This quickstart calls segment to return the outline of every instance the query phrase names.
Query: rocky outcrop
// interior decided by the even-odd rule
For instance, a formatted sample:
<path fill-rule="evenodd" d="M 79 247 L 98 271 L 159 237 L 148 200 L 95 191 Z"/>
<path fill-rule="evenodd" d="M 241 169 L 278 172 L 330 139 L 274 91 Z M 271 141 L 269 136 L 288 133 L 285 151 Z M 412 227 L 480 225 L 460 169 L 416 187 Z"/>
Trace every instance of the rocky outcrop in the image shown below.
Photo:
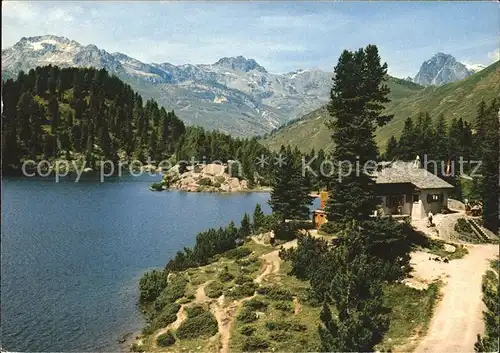
<path fill-rule="evenodd" d="M 435 85 L 437 86 L 461 80 L 471 75 L 479 70 L 480 65 L 473 65 L 474 68 L 468 67 L 462 63 L 457 61 L 452 55 L 439 52 L 430 59 L 424 62 L 414 79 L 413 82 L 426 86 L 431 85 Z"/>
<path fill-rule="evenodd" d="M 192 192 L 239 192 L 249 190 L 247 180 L 236 178 L 227 173 L 227 165 L 211 164 L 187 167 L 186 171 L 180 174 L 180 168 L 178 164 L 165 173 L 162 182 L 165 188 L 176 189 Z"/>

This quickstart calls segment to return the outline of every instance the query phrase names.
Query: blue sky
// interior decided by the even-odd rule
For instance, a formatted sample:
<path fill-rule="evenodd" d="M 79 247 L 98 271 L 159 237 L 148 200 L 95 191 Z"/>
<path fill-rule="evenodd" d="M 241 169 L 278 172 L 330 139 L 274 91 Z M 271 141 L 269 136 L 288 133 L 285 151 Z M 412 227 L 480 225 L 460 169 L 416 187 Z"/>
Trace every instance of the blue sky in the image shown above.
<path fill-rule="evenodd" d="M 50 34 L 64 36 L 84 44 L 93 44 L 110 52 L 121 52 L 145 62 L 169 62 L 173 64 L 197 63 L 212 63 L 221 57 L 242 55 L 254 59 L 273 73 L 282 73 L 298 69 L 317 68 L 331 71 L 342 49 L 355 49 L 370 44 L 377 44 L 383 60 L 387 61 L 390 74 L 400 77 L 414 76 L 423 62 L 439 51 L 451 54 L 464 63 L 490 64 L 498 59 L 499 37 L 500 32 L 499 4 L 495 2 L 246 2 L 97 2 L 46 2 L 40 1 L 26 2 L 2 1 L 2 48 L 10 47 L 22 37 Z"/>

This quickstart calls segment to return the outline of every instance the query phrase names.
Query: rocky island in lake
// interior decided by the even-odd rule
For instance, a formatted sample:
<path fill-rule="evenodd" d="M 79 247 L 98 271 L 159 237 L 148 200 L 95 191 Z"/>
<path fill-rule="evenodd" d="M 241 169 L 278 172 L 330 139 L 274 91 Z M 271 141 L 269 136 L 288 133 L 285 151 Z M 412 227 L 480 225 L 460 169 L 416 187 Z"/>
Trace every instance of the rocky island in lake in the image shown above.
<path fill-rule="evenodd" d="M 231 163 L 228 164 L 203 164 L 192 166 L 187 166 L 180 164 L 174 166 L 165 173 L 161 182 L 152 185 L 151 189 L 155 191 L 160 191 L 170 189 L 177 189 L 192 192 L 239 192 L 252 190 L 254 189 L 249 187 L 249 182 L 245 179 L 234 176 L 234 172 L 231 167 Z M 236 172 L 238 167 L 234 167 Z"/>

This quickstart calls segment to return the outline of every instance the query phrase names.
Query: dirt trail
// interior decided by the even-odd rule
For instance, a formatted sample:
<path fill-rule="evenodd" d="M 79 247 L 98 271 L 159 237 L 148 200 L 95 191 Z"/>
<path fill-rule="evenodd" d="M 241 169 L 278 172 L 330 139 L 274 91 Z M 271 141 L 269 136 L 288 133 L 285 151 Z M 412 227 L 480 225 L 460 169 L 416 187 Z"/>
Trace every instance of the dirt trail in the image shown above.
<path fill-rule="evenodd" d="M 280 246 L 279 249 L 263 255 L 259 257 L 264 260 L 264 268 L 262 272 L 255 278 L 254 282 L 258 284 L 262 283 L 263 279 L 269 275 L 278 273 L 280 268 L 281 260 L 279 257 L 279 251 L 281 248 L 288 249 L 297 246 L 297 240 L 295 239 L 285 243 Z"/>
<path fill-rule="evenodd" d="M 161 335 L 165 333 L 170 330 L 174 330 L 178 329 L 182 322 L 186 319 L 187 315 L 185 308 L 186 304 L 182 304 L 178 312 L 177 313 L 176 321 L 168 325 L 164 328 L 160 330 L 155 334 L 155 338 L 153 343 L 156 347 L 156 339 Z"/>
<path fill-rule="evenodd" d="M 254 282 L 258 284 L 262 283 L 263 279 L 269 275 L 274 274 L 279 272 L 280 266 L 279 250 L 277 250 L 263 255 L 259 257 L 265 261 L 263 270 L 254 280 Z"/>
<path fill-rule="evenodd" d="M 435 271 L 442 275 L 446 272 L 445 284 L 442 290 L 442 298 L 436 308 L 427 333 L 416 349 L 414 353 L 435 352 L 473 352 L 478 332 L 483 334 L 484 326 L 482 314 L 484 307 L 482 300 L 482 276 L 490 267 L 489 261 L 499 255 L 498 245 L 470 245 L 469 254 L 448 264 L 446 270 L 440 268 Z"/>
<path fill-rule="evenodd" d="M 235 319 L 235 314 L 239 307 L 246 301 L 255 297 L 255 293 L 254 295 L 234 301 L 226 307 L 224 307 L 224 296 L 219 297 L 219 299 L 211 305 L 211 311 L 217 319 L 220 337 L 221 346 L 220 353 L 228 353 L 230 340 L 231 329 Z M 279 249 L 268 253 L 259 257 L 264 260 L 264 264 L 262 272 L 254 279 L 254 283 L 261 284 L 265 277 L 271 274 L 275 274 L 279 272 L 281 260 L 279 257 Z M 289 248 L 297 245 L 297 241 L 293 240 L 282 245 L 283 248 Z M 262 240 L 256 237 L 252 237 L 253 240 L 259 244 L 266 245 Z"/>
<path fill-rule="evenodd" d="M 224 294 L 218 300 L 211 305 L 211 311 L 215 317 L 217 321 L 220 338 L 220 353 L 229 353 L 229 347 L 231 328 L 235 318 L 235 314 L 238 308 L 244 300 L 250 299 L 252 297 L 248 297 L 237 301 L 232 302 L 228 307 L 224 307 Z"/>
<path fill-rule="evenodd" d="M 210 303 L 210 310 L 216 319 L 218 324 L 218 329 L 220 337 L 220 349 L 219 353 L 229 353 L 229 348 L 231 329 L 236 317 L 235 315 L 239 307 L 246 301 L 255 297 L 255 294 L 232 302 L 228 306 L 224 307 L 224 295 L 220 296 L 216 301 L 206 296 L 204 289 L 212 280 L 204 283 L 197 288 L 194 302 L 201 304 L 206 303 Z M 297 245 L 297 240 L 295 240 L 282 244 L 278 249 L 259 257 L 264 260 L 263 271 L 254 279 L 254 283 L 261 284 L 265 277 L 271 274 L 275 274 L 279 272 L 281 260 L 279 257 L 279 249 L 283 248 L 287 249 Z M 155 343 L 158 336 L 168 331 L 177 329 L 187 316 L 185 308 L 187 304 L 183 304 L 179 310 L 176 321 L 165 328 L 158 331 L 155 337 Z M 262 245 L 266 245 L 263 240 L 255 236 L 251 238 L 257 243 Z M 294 300 L 295 310 L 296 315 L 300 309 L 300 304 Z"/>
<path fill-rule="evenodd" d="M 166 333 L 169 330 L 177 330 L 182 323 L 187 317 L 187 313 L 185 309 L 187 304 L 182 304 L 177 314 L 176 321 L 168 325 L 164 328 L 160 330 L 156 333 L 155 338 L 154 344 L 156 345 L 156 338 L 162 334 Z M 201 285 L 197 288 L 194 302 L 200 304 L 210 301 L 210 298 L 206 296 L 204 289 L 212 280 L 209 280 Z"/>
<path fill-rule="evenodd" d="M 211 299 L 205 293 L 205 287 L 213 281 L 214 280 L 209 280 L 198 287 L 196 291 L 195 298 L 195 302 L 199 304 L 202 304 L 210 301 Z"/>

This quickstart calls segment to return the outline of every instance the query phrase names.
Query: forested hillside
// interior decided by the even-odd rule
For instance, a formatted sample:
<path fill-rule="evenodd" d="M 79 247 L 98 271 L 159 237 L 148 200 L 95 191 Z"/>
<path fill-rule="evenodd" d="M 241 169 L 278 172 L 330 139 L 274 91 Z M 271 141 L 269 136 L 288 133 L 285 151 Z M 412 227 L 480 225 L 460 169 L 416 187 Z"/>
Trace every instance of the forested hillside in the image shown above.
<path fill-rule="evenodd" d="M 2 83 L 2 133 L 3 171 L 19 169 L 25 159 L 39 160 L 44 159 L 52 161 L 58 158 L 86 161 L 86 166 L 93 168 L 99 160 L 124 161 L 135 159 L 145 162 L 148 157 L 157 162 L 166 159 L 177 160 L 182 159 L 211 160 L 218 159 L 223 161 L 238 158 L 247 166 L 245 173 L 249 175 L 253 173 L 251 162 L 256 156 L 267 152 L 266 148 L 259 144 L 256 139 L 236 139 L 217 131 L 209 132 L 197 127 L 186 127 L 173 111 L 168 111 L 153 100 L 146 101 L 118 78 L 110 75 L 104 69 L 98 70 L 91 68 L 60 68 L 48 65 L 25 73 L 21 71 L 16 79 L 9 79 Z"/>
<path fill-rule="evenodd" d="M 387 83 L 391 91 L 389 95 L 391 102 L 386 104 L 386 109 L 385 113 L 394 115 L 393 121 L 378 129 L 376 133 L 376 141 L 380 147 L 384 147 L 391 135 L 399 136 L 403 130 L 405 120 L 409 117 L 416 117 L 421 113 L 427 112 L 434 117 L 443 114 L 446 120 L 450 125 L 453 118 L 461 118 L 465 121 L 471 122 L 475 119 L 478 104 L 482 101 L 490 102 L 495 98 L 500 98 L 500 62 L 496 62 L 488 67 L 460 81 L 438 87 L 432 86 L 424 88 L 413 83 L 390 77 Z M 279 129 L 262 139 L 262 143 L 274 150 L 278 150 L 283 143 L 289 143 L 293 146 L 297 146 L 303 151 L 307 151 L 312 148 L 329 150 L 333 148 L 329 130 L 324 124 L 330 118 L 325 106 Z"/>

